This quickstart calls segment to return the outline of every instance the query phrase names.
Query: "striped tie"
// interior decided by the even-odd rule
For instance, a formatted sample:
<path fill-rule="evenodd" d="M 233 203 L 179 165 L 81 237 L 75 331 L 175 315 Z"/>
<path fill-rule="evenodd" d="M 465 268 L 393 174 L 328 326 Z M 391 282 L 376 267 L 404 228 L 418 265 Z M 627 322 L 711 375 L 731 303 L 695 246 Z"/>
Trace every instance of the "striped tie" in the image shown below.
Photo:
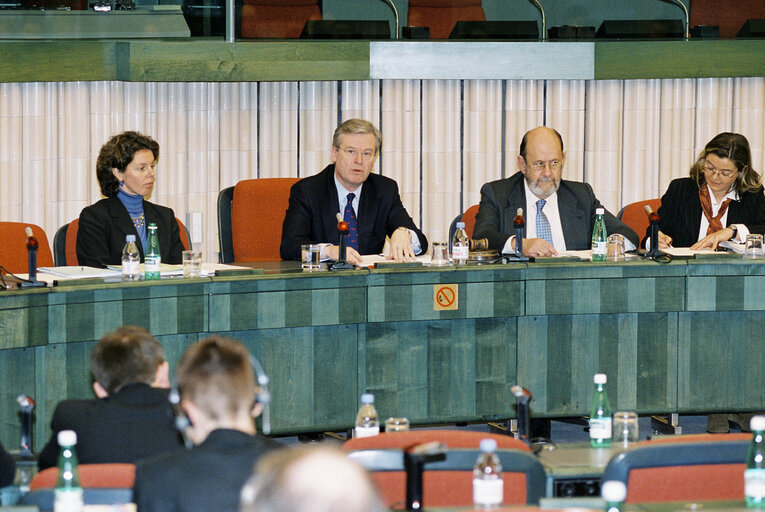
<path fill-rule="evenodd" d="M 543 211 L 543 209 L 547 200 L 541 199 L 536 202 L 537 209 L 536 226 L 537 237 L 543 239 L 552 245 L 553 245 L 552 234 L 550 224 L 546 216 Z"/>
<path fill-rule="evenodd" d="M 355 197 L 355 193 L 349 193 L 347 196 L 347 203 L 344 212 L 344 221 L 348 224 L 349 232 L 347 239 L 347 247 L 351 247 L 357 251 L 359 251 L 359 245 L 356 215 L 353 208 L 353 201 Z"/>

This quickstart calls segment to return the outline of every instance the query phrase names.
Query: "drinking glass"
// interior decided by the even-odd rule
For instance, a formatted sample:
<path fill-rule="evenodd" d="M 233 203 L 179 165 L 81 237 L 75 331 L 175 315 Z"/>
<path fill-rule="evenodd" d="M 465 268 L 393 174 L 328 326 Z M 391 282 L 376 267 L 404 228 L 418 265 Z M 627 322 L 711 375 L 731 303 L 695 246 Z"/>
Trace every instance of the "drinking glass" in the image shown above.
<path fill-rule="evenodd" d="M 626 448 L 630 443 L 639 441 L 639 434 L 638 417 L 636 413 L 627 411 L 620 411 L 613 414 L 612 424 L 613 432 L 612 440 L 615 445 L 621 445 Z"/>

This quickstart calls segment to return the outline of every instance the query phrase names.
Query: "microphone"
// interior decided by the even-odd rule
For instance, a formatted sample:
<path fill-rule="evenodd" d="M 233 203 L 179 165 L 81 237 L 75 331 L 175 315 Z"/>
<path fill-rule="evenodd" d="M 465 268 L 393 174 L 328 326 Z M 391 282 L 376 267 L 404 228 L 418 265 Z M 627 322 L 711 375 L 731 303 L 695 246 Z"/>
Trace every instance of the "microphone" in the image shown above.
<path fill-rule="evenodd" d="M 411 446 L 403 449 L 404 462 L 404 466 L 406 474 L 406 510 L 410 511 L 423 510 L 423 473 L 425 464 L 431 462 L 441 461 L 446 459 L 446 445 L 437 441 L 433 441 Z"/>
<path fill-rule="evenodd" d="M 19 395 L 16 400 L 20 408 L 21 424 L 20 450 L 19 455 L 22 457 L 33 457 L 32 446 L 32 413 L 36 404 L 33 399 L 25 395 Z"/>
<path fill-rule="evenodd" d="M 256 395 L 256 401 L 264 405 L 262 416 L 262 430 L 263 434 L 267 435 L 271 433 L 270 418 L 270 406 L 271 396 L 268 387 L 270 380 L 269 378 L 263 369 L 258 359 L 254 356 L 250 354 L 250 363 L 253 368 L 259 388 L 259 391 Z"/>
<path fill-rule="evenodd" d="M 518 385 L 513 385 L 510 390 L 516 398 L 517 404 L 518 428 L 518 438 L 528 444 L 530 443 L 529 434 L 530 436 L 530 402 L 533 398 L 530 392 L 526 389 Z"/>
<path fill-rule="evenodd" d="M 522 239 L 523 239 L 525 223 L 523 215 L 523 209 L 518 207 L 513 223 L 515 229 L 516 243 L 516 255 L 523 258 L 522 243 Z"/>
<path fill-rule="evenodd" d="M 37 265 L 37 251 L 39 244 L 33 233 L 32 228 L 28 226 L 25 229 L 27 240 L 26 246 L 28 251 L 28 281 L 19 283 L 21 287 L 44 287 L 47 285 L 43 282 L 41 282 L 36 279 Z"/>
<path fill-rule="evenodd" d="M 648 203 L 644 207 L 646 213 L 649 219 L 650 227 L 650 233 L 649 237 L 650 241 L 650 249 L 644 255 L 645 258 L 654 258 L 660 255 L 658 238 L 660 217 L 658 215 Z"/>
<path fill-rule="evenodd" d="M 397 9 L 393 0 L 382 0 L 384 1 L 393 9 L 395 17 L 395 32 L 394 39 L 399 39 L 399 15 Z"/>
<path fill-rule="evenodd" d="M 346 259 L 347 247 L 347 237 L 349 232 L 349 228 L 347 224 L 343 219 L 342 214 L 338 212 L 336 215 L 337 223 L 337 229 L 339 237 L 339 243 L 338 258 L 336 262 L 330 266 L 330 270 L 340 270 L 353 269 L 353 266 L 347 263 Z"/>
<path fill-rule="evenodd" d="M 536 4 L 536 5 L 539 9 L 541 13 L 542 25 L 542 30 L 540 39 L 544 40 L 547 39 L 546 24 L 545 12 L 541 4 L 538 0 L 531 0 L 532 3 Z"/>

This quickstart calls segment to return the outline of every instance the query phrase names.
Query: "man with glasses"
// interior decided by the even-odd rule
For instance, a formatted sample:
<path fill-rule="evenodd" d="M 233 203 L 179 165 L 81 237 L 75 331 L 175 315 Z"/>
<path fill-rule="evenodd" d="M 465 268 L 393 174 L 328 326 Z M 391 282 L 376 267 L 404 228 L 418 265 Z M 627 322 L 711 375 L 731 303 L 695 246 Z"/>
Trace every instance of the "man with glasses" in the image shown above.
<path fill-rule="evenodd" d="M 515 241 L 513 221 L 519 208 L 524 210 L 526 233 L 522 246 L 524 255 L 538 257 L 555 256 L 567 250 L 582 250 L 591 248 L 592 232 L 597 209 L 602 207 L 589 184 L 560 179 L 566 158 L 560 133 L 544 126 L 526 132 L 521 142 L 518 160 L 519 172 L 509 178 L 487 183 L 481 188 L 481 199 L 474 230 L 474 239 L 488 238 L 490 248 L 506 253 L 515 253 Z M 620 234 L 627 239 L 625 245 L 628 250 L 637 246 L 639 239 L 636 233 L 606 210 L 604 215 L 608 234 Z"/>
<path fill-rule="evenodd" d="M 323 260 L 338 260 L 337 214 L 341 214 L 349 227 L 346 261 L 355 265 L 361 265 L 361 255 L 382 253 L 387 235 L 390 239 L 389 258 L 399 261 L 408 261 L 427 250 L 427 239 L 414 223 L 402 204 L 396 182 L 371 171 L 381 148 L 381 134 L 368 120 L 348 119 L 335 130 L 331 151 L 332 163 L 319 173 L 299 181 L 291 189 L 288 208 L 284 219 L 280 252 L 284 260 L 300 260 L 301 244 L 322 244 L 321 256 Z"/>

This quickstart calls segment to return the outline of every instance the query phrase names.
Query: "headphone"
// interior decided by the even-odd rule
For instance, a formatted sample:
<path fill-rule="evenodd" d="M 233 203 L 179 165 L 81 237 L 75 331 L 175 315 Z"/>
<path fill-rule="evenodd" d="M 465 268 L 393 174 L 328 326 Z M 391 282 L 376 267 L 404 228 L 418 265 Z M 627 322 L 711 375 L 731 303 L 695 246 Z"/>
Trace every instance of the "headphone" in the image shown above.
<path fill-rule="evenodd" d="M 266 435 L 270 434 L 270 407 L 271 395 L 268 389 L 269 378 L 263 369 L 258 359 L 250 353 L 248 359 L 253 369 L 258 388 L 255 398 L 255 403 L 263 404 L 264 407 L 262 415 L 262 432 Z M 192 423 L 180 405 L 181 399 L 177 384 L 173 384 L 169 393 L 168 399 L 173 408 L 175 415 L 174 423 L 175 427 L 181 434 L 186 448 L 191 448 L 193 444 L 186 434 L 186 430 Z"/>

